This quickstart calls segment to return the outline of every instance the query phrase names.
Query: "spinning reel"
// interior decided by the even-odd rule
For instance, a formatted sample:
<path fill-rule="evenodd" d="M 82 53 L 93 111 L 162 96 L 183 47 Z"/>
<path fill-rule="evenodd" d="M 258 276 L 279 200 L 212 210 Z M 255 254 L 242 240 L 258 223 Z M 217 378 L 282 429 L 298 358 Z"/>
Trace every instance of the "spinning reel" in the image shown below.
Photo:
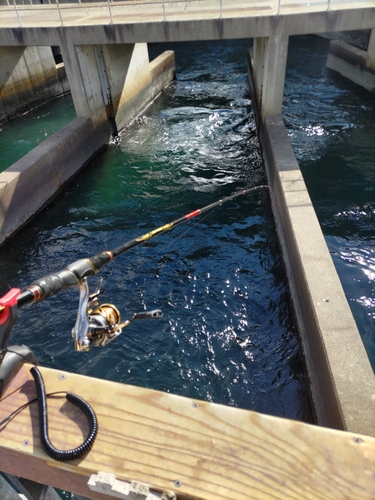
<path fill-rule="evenodd" d="M 101 292 L 101 281 L 94 294 L 90 295 L 87 282 L 87 278 L 96 274 L 106 265 L 121 254 L 201 214 L 236 198 L 256 190 L 265 188 L 270 189 L 266 184 L 255 187 L 244 189 L 187 214 L 121 245 L 111 250 L 106 250 L 88 258 L 83 258 L 69 265 L 63 270 L 55 272 L 35 281 L 24 291 L 17 289 L 12 289 L 4 297 L 0 297 L 0 396 L 10 379 L 23 361 L 36 362 L 32 352 L 25 346 L 13 346 L 8 349 L 8 341 L 11 330 L 16 320 L 18 308 L 30 303 L 42 301 L 63 290 L 75 287 L 79 287 L 79 304 L 77 318 L 72 333 L 76 350 L 82 352 L 89 351 L 92 346 L 105 346 L 120 335 L 123 329 L 136 319 L 157 319 L 163 317 L 160 310 L 147 311 L 136 313 L 128 320 L 121 322 L 121 317 L 117 307 L 111 304 L 98 305 L 98 297 Z"/>
<path fill-rule="evenodd" d="M 139 319 L 158 319 L 162 317 L 162 311 L 158 310 L 147 311 L 136 313 L 128 320 L 121 323 L 121 316 L 119 311 L 115 305 L 111 304 L 105 304 L 99 305 L 98 301 L 98 297 L 102 292 L 101 286 L 102 282 L 101 279 L 96 291 L 90 295 L 86 278 L 79 283 L 79 304 L 76 322 L 72 331 L 76 352 L 88 351 L 93 346 L 103 347 L 116 338 L 122 333 L 122 329 L 127 326 L 133 321 Z"/>

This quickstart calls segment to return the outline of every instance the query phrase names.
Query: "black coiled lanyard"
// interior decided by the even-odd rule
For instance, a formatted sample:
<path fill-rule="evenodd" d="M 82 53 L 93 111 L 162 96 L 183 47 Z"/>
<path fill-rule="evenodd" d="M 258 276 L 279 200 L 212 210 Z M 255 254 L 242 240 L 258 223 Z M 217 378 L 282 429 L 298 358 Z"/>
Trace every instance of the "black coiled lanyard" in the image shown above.
<path fill-rule="evenodd" d="M 98 430 L 98 425 L 96 415 L 93 409 L 85 400 L 73 393 L 67 391 L 66 399 L 73 404 L 81 409 L 88 419 L 89 425 L 89 434 L 83 443 L 79 446 L 70 450 L 60 450 L 54 447 L 49 439 L 48 430 L 48 413 L 46 395 L 44 383 L 41 373 L 35 365 L 30 371 L 35 381 L 38 399 L 40 438 L 42 447 L 48 456 L 58 461 L 67 461 L 80 458 L 90 451 L 96 437 Z"/>

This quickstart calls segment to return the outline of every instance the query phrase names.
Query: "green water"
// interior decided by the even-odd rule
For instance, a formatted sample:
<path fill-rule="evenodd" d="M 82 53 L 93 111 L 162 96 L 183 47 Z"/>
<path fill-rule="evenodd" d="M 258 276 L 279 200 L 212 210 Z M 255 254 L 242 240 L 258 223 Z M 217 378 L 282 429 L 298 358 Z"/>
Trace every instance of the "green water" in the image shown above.
<path fill-rule="evenodd" d="M 44 365 L 278 415 L 312 421 L 307 388 L 267 192 L 261 191 L 212 211 L 208 217 L 182 226 L 120 257 L 103 271 L 105 293 L 102 301 L 116 303 L 125 318 L 138 310 L 161 308 L 165 316 L 160 321 L 134 324 L 104 350 L 93 349 L 87 354 L 74 353 L 70 333 L 79 297 L 73 289 L 36 306 L 22 310 L 11 340 L 29 345 Z M 124 134 L 78 176 L 68 189 L 0 252 L 0 277 L 3 293 L 11 286 L 26 287 L 31 281 L 83 257 L 116 246 L 196 208 L 212 202 L 245 186 L 254 186 L 265 182 L 246 77 L 246 58 L 248 41 L 150 47 L 154 55 L 169 47 L 176 51 L 177 79 Z M 290 39 L 283 116 L 320 223 L 371 361 L 375 366 L 374 217 L 375 106 L 373 99 L 325 69 L 328 41 L 314 36 Z"/>
<path fill-rule="evenodd" d="M 47 104 L 34 109 L 18 118 L 4 124 L 0 125 L 0 172 L 3 171 L 61 128 L 75 118 L 76 116 L 72 100 L 70 95 L 65 95 L 53 100 Z"/>
<path fill-rule="evenodd" d="M 120 257 L 103 271 L 104 287 L 103 301 L 116 303 L 125 319 L 138 310 L 161 308 L 164 314 L 160 321 L 132 323 L 115 342 L 104 349 L 93 348 L 88 354 L 75 353 L 70 335 L 78 304 L 77 290 L 67 291 L 34 307 L 22 309 L 11 340 L 31 346 L 41 364 L 85 374 L 305 421 L 312 421 L 307 383 L 305 377 L 267 190 L 263 190 L 224 205 L 195 222 L 188 223 Z M 213 202 L 242 188 L 263 184 L 266 180 L 257 139 L 246 74 L 246 57 L 249 41 L 176 45 L 177 79 L 127 131 L 77 177 L 67 190 L 0 251 L 0 278 L 4 292 L 11 286 L 27 287 L 34 279 L 59 269 L 80 258 L 121 244 L 195 209 Z M 166 48 L 152 47 L 155 52 Z"/>

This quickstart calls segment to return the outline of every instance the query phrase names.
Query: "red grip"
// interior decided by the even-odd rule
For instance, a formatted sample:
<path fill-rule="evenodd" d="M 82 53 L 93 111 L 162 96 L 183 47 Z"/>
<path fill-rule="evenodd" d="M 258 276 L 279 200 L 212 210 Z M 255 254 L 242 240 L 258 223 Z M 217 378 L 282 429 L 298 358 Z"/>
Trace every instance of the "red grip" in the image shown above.
<path fill-rule="evenodd" d="M 17 305 L 17 297 L 21 294 L 21 290 L 17 288 L 13 288 L 6 294 L 0 298 L 0 326 L 6 323 L 9 317 L 10 307 Z"/>

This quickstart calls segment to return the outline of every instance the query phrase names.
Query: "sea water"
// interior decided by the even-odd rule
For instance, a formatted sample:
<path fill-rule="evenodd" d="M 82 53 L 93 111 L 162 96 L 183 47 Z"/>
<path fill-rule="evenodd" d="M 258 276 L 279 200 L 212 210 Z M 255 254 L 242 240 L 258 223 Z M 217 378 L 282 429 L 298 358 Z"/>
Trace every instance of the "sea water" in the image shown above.
<path fill-rule="evenodd" d="M 372 365 L 375 369 L 375 294 L 374 290 L 375 268 L 375 105 L 374 98 L 338 75 L 326 70 L 326 63 L 329 40 L 315 36 L 291 37 L 287 71 L 283 115 L 291 141 L 327 243 Z"/>
<path fill-rule="evenodd" d="M 101 272 L 104 282 L 102 301 L 115 303 L 125 320 L 138 311 L 161 309 L 164 317 L 159 320 L 134 322 L 113 342 L 104 349 L 94 348 L 88 353 L 75 353 L 71 333 L 78 305 L 78 290 L 65 291 L 42 303 L 21 309 L 11 341 L 28 345 L 42 365 L 215 402 L 305 421 L 312 421 L 308 389 L 298 337 L 294 322 L 267 189 L 261 189 L 247 196 L 242 196 L 119 257 Z M 246 73 L 246 59 L 250 41 L 175 44 L 177 78 L 134 123 L 78 176 L 61 195 L 1 249 L 0 275 L 3 292 L 14 285 L 24 289 L 35 279 L 63 268 L 76 260 L 117 246 L 198 208 L 214 202 L 243 188 L 265 184 L 266 180 L 257 137 Z M 153 56 L 166 47 L 152 46 Z M 97 286 L 93 278 L 89 283 L 92 290 Z"/>
<path fill-rule="evenodd" d="M 0 126 L 0 173 L 7 168 L 72 120 L 76 116 L 72 100 L 70 94 L 67 94 L 51 101 L 45 105 L 35 108 L 13 120 L 1 125 Z"/>
<path fill-rule="evenodd" d="M 78 303 L 77 290 L 66 291 L 42 303 L 21 310 L 11 341 L 30 345 L 42 365 L 76 372 L 307 421 L 312 421 L 307 385 L 267 191 L 240 198 L 124 254 L 102 270 L 104 285 L 103 301 L 116 303 L 125 319 L 138 310 L 161 308 L 165 316 L 154 322 L 133 322 L 112 345 L 83 354 L 75 353 L 70 335 Z M 258 142 L 246 76 L 246 56 L 250 41 L 151 46 L 153 56 L 168 48 L 176 50 L 177 78 L 143 115 L 85 169 L 59 197 L 0 251 L 0 276 L 3 292 L 14 286 L 24 288 L 33 281 L 78 259 L 116 246 L 191 211 L 243 188 L 266 183 Z M 375 266 L 373 245 L 375 204 L 374 194 L 375 118 L 373 98 L 325 68 L 329 41 L 312 35 L 290 39 L 283 115 L 292 143 L 329 248 L 373 366 L 375 357 L 374 337 L 375 299 L 373 289 Z M 11 140 L 2 141 L 8 125 L 0 133 L 0 147 L 13 147 Z M 49 113 L 48 106 L 38 111 L 40 118 Z"/>

